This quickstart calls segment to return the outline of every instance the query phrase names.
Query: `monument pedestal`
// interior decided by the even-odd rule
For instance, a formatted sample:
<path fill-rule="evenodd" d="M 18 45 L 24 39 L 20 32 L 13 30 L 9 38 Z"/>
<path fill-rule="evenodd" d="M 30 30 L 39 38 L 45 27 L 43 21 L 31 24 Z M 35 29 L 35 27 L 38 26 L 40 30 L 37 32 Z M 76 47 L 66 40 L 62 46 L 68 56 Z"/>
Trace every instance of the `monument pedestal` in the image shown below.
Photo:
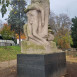
<path fill-rule="evenodd" d="M 18 54 L 17 57 L 17 71 L 18 77 L 62 77 L 60 76 L 65 75 L 66 71 L 66 57 L 65 52 L 61 52 L 59 53 L 45 54 Z"/>

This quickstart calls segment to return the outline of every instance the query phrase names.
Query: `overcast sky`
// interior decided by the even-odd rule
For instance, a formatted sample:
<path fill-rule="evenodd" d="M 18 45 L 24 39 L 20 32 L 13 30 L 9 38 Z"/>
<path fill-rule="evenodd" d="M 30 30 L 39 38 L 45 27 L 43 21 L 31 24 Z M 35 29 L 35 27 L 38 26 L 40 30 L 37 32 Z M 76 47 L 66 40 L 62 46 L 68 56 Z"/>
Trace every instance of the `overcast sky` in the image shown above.
<path fill-rule="evenodd" d="M 77 16 L 77 0 L 50 0 L 50 5 L 51 11 L 52 11 L 57 14 L 64 13 L 68 14 L 68 16 L 72 18 L 76 16 Z"/>
<path fill-rule="evenodd" d="M 76 16 L 77 16 L 77 0 L 50 0 L 50 7 L 51 11 L 58 15 L 58 14 L 65 13 L 71 18 L 72 18 Z M 8 11 L 7 13 L 4 17 L 2 20 L 2 18 L 0 13 L 0 18 L 2 21 L 3 20 L 7 18 L 8 18 Z M 31 0 L 27 0 L 29 4 L 29 2 Z"/>

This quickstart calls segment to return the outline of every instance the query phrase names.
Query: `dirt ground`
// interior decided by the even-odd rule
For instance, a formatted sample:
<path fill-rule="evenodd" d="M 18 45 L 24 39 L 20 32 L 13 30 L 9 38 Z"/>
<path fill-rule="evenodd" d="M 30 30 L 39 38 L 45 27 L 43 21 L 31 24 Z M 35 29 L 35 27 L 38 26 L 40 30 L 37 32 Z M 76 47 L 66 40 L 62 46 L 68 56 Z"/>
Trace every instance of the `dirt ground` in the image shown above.
<path fill-rule="evenodd" d="M 65 77 L 77 77 L 77 63 L 73 63 L 67 62 L 67 73 Z"/>
<path fill-rule="evenodd" d="M 67 57 L 67 72 L 66 76 L 63 77 L 77 77 L 77 58 L 75 58 Z M 15 64 L 14 66 L 7 67 L 4 69 L 5 68 L 1 69 L 0 67 L 0 77 L 17 77 L 17 70 L 16 72 L 17 68 Z M 16 62 L 16 61 L 15 60 L 15 62 Z"/>
<path fill-rule="evenodd" d="M 17 77 L 17 75 L 16 66 L 14 66 L 4 69 L 0 70 L 0 77 Z"/>
<path fill-rule="evenodd" d="M 0 77 L 17 77 L 17 70 L 16 72 L 17 68 L 17 64 L 16 66 L 17 62 L 16 60 L 13 60 L 11 61 L 0 62 Z"/>
<path fill-rule="evenodd" d="M 77 77 L 77 58 L 71 56 L 67 56 L 69 57 L 66 57 L 67 63 L 67 73 L 65 77 Z"/>

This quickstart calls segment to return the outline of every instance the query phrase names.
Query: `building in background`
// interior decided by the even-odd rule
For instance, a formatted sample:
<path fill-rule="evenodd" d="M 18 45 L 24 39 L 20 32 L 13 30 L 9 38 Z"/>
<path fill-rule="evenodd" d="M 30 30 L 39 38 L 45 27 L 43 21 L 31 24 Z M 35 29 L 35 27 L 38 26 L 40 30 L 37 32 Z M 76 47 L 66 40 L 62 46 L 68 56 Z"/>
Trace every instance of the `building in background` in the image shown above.
<path fill-rule="evenodd" d="M 23 34 L 22 33 L 20 39 L 21 37 L 21 41 L 25 40 L 26 38 L 27 37 Z M 19 36 L 20 35 L 16 34 L 17 43 L 19 46 Z"/>
<path fill-rule="evenodd" d="M 3 40 L 2 36 L 1 35 L 0 33 L 0 46 L 14 46 L 15 44 L 13 40 Z"/>

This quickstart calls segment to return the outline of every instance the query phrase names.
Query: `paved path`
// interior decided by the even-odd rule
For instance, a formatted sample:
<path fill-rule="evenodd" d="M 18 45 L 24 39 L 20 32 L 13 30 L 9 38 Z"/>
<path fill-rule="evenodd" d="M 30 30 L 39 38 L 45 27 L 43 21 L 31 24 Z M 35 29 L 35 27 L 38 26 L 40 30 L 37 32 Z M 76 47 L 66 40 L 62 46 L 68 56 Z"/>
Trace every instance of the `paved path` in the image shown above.
<path fill-rule="evenodd" d="M 18 65 L 17 64 L 17 60 L 12 60 L 10 61 L 0 62 L 0 70 L 10 67 Z"/>

